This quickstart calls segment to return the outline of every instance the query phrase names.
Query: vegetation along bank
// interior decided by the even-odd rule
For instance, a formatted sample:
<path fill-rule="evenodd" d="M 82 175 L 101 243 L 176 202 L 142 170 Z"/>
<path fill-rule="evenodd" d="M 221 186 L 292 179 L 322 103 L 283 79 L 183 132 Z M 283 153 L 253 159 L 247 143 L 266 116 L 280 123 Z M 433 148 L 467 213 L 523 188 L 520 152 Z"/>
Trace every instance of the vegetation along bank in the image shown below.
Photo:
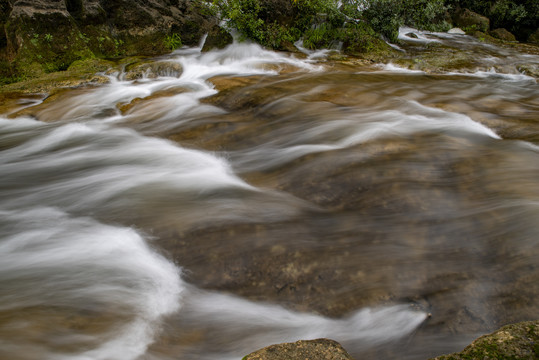
<path fill-rule="evenodd" d="M 468 33 L 487 39 L 492 37 L 507 41 L 539 43 L 539 3 L 535 0 L 399 0 L 215 0 L 211 2 L 194 0 L 0 0 L 0 85 L 41 77 L 46 74 L 71 69 L 77 74 L 108 68 L 111 64 L 101 60 L 113 60 L 133 56 L 154 56 L 169 52 L 184 45 L 195 46 L 207 34 L 205 49 L 221 48 L 232 42 L 231 30 L 236 28 L 241 39 L 249 39 L 271 49 L 295 51 L 295 42 L 302 40 L 303 46 L 310 49 L 329 48 L 338 44 L 343 54 L 379 59 L 393 51 L 386 41 L 398 43 L 398 28 L 404 25 L 431 31 L 446 31 L 455 26 L 459 26 Z"/>

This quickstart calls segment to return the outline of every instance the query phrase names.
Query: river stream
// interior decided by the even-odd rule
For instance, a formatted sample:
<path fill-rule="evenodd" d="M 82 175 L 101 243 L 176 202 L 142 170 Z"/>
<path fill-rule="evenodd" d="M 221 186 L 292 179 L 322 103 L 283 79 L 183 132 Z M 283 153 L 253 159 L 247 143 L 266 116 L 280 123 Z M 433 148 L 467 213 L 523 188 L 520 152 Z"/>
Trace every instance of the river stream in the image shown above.
<path fill-rule="evenodd" d="M 108 72 L 109 83 L 61 91 L 47 99 L 35 96 L 21 97 L 18 105 L 0 118 L 0 359 L 150 359 L 238 359 L 255 349 L 275 343 L 326 337 L 339 341 L 355 358 L 423 359 L 461 349 L 474 338 L 511 322 L 538 319 L 539 307 L 539 84 L 514 64 L 539 65 L 539 57 L 485 44 L 464 35 L 422 33 L 410 38 L 404 28 L 399 52 L 415 54 L 432 42 L 477 53 L 478 63 L 449 72 L 429 73 L 392 64 L 351 63 L 328 60 L 328 52 L 276 53 L 245 42 L 202 54 L 199 48 L 182 49 L 155 61 L 175 64 L 175 70 L 129 80 L 124 72 Z"/>

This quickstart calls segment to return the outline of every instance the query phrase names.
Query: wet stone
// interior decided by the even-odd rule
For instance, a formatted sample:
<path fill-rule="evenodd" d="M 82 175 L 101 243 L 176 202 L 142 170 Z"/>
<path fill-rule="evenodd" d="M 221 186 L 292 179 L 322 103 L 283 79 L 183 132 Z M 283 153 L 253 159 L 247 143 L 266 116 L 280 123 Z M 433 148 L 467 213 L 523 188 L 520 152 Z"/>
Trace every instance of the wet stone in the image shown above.
<path fill-rule="evenodd" d="M 461 352 L 437 357 L 432 360 L 453 360 L 476 359 L 514 359 L 531 360 L 539 358 L 539 321 L 529 321 L 505 326 L 498 330 L 490 334 L 481 337 L 474 341 Z"/>
<path fill-rule="evenodd" d="M 147 61 L 149 62 L 136 63 L 127 65 L 125 69 L 125 74 L 121 75 L 125 80 L 135 80 L 145 78 L 153 79 L 159 77 L 180 77 L 183 71 L 181 64 L 171 61 Z"/>
<path fill-rule="evenodd" d="M 335 341 L 327 339 L 316 339 L 318 340 L 302 341 L 298 341 L 294 343 L 290 343 L 274 345 L 269 346 L 245 356 L 242 360 L 277 360 L 300 359 L 325 360 L 352 360 L 351 356 L 344 349 L 340 344 Z"/>

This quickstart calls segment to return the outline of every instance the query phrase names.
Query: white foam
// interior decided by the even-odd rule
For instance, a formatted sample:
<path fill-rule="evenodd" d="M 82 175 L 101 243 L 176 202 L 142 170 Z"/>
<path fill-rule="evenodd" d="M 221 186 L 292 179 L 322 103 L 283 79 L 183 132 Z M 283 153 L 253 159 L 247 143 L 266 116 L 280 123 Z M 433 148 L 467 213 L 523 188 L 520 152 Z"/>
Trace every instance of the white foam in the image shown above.
<path fill-rule="evenodd" d="M 272 68 L 267 67 L 268 64 L 284 65 L 288 65 L 311 71 L 316 71 L 321 70 L 321 66 L 316 66 L 306 61 L 272 51 L 266 50 L 256 44 L 245 42 L 232 44 L 221 50 L 214 50 L 202 53 L 195 53 L 191 52 L 185 53 L 181 52 L 176 52 L 176 57 L 172 59 L 178 62 L 182 65 L 184 70 L 179 80 L 188 82 L 201 83 L 212 77 L 220 75 L 234 75 L 239 76 L 262 75 L 274 75 L 278 72 Z"/>
<path fill-rule="evenodd" d="M 464 72 L 451 72 L 446 75 L 466 76 L 488 79 L 492 79 L 505 81 L 510 82 L 524 82 L 537 83 L 536 79 L 530 76 L 520 73 L 501 73 L 497 71 L 493 66 L 488 71 Z"/>
<path fill-rule="evenodd" d="M 69 318 L 75 312 L 96 309 L 106 311 L 115 310 L 114 315 L 120 318 L 100 334 L 82 333 L 70 327 L 63 340 L 73 346 L 88 349 L 77 354 L 63 355 L 52 343 L 42 349 L 41 358 L 92 359 L 134 359 L 144 353 L 158 330 L 163 317 L 178 310 L 183 287 L 178 268 L 150 249 L 140 234 L 133 229 L 102 224 L 90 218 L 73 218 L 55 208 L 35 208 L 31 210 L 11 211 L 0 211 L 0 288 L 0 311 L 13 313 L 24 312 L 26 308 L 38 307 L 60 309 L 62 316 Z M 11 350 L 16 349 L 22 354 L 27 346 L 34 346 L 24 338 L 10 338 Z M 19 326 L 31 328 L 32 323 L 20 323 Z M 90 324 L 93 318 L 86 318 Z M 0 326 L 10 326 L 9 322 Z"/>
<path fill-rule="evenodd" d="M 414 28 L 406 27 L 400 27 L 399 32 L 398 39 L 402 41 L 414 42 L 419 43 L 424 43 L 441 42 L 437 39 L 429 37 L 430 32 L 420 31 Z M 417 38 L 406 35 L 412 33 L 417 36 Z"/>
<path fill-rule="evenodd" d="M 383 71 L 392 72 L 406 73 L 413 74 L 425 74 L 425 72 L 420 70 L 415 70 L 396 65 L 392 63 L 388 63 L 386 64 L 382 64 L 377 66 L 383 70 Z"/>
<path fill-rule="evenodd" d="M 240 171 L 260 171 L 282 165 L 308 154 L 343 149 L 385 137 L 403 137 L 425 131 L 436 133 L 452 134 L 458 136 L 465 134 L 475 134 L 496 139 L 501 139 L 493 130 L 465 115 L 423 105 L 415 101 L 401 101 L 400 110 L 363 109 L 352 116 L 320 124 L 311 122 L 306 125 L 289 125 L 289 131 L 281 132 L 279 139 L 262 144 L 247 151 L 237 151 L 233 158 L 234 167 Z M 332 134 L 332 140 L 328 140 L 327 134 Z"/>
<path fill-rule="evenodd" d="M 3 175 L 0 179 L 0 197 L 4 208 L 18 208 L 38 204 L 59 207 L 70 212 L 87 213 L 96 210 L 113 212 L 132 208 L 149 197 L 155 199 L 167 199 L 179 202 L 226 189 L 253 191 L 252 187 L 234 175 L 229 165 L 225 160 L 205 152 L 182 148 L 166 140 L 142 136 L 134 131 L 126 128 L 116 128 L 96 122 L 90 123 L 75 123 L 51 125 L 26 120 L 20 123 L 21 134 L 16 135 L 13 120 L 0 120 L 0 134 L 9 131 L 12 137 L 26 137 L 19 144 L 3 151 L 0 160 L 0 171 Z M 29 131 L 33 126 L 33 134 Z"/>
<path fill-rule="evenodd" d="M 298 50 L 306 55 L 307 55 L 308 59 L 312 60 L 319 59 L 323 59 L 327 57 L 330 52 L 335 50 L 325 49 L 321 49 L 311 50 L 304 47 L 304 45 L 303 40 L 299 40 L 294 43 L 294 45 Z"/>
<path fill-rule="evenodd" d="M 213 337 L 224 336 L 223 341 L 227 341 L 220 349 L 219 354 L 206 354 L 205 358 L 235 358 L 265 346 L 278 343 L 321 338 L 331 338 L 343 343 L 353 344 L 364 349 L 397 340 L 412 333 L 426 318 L 426 314 L 404 305 L 362 309 L 340 319 L 334 319 L 314 314 L 295 312 L 273 304 L 257 303 L 229 295 L 191 289 L 185 297 L 184 305 L 179 314 L 187 324 L 197 324 L 210 331 Z"/>

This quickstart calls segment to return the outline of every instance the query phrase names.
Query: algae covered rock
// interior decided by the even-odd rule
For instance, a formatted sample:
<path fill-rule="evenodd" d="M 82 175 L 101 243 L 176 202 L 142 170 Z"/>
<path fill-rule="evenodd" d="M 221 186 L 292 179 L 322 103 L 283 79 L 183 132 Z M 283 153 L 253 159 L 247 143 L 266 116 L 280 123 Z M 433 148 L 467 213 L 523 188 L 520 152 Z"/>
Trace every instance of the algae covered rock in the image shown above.
<path fill-rule="evenodd" d="M 516 39 L 514 35 L 510 32 L 503 28 L 499 28 L 489 32 L 489 36 L 490 35 L 495 38 L 505 41 L 513 42 L 517 40 Z"/>
<path fill-rule="evenodd" d="M 539 29 L 536 30 L 536 31 L 529 36 L 528 41 L 530 43 L 538 44 L 539 46 Z"/>
<path fill-rule="evenodd" d="M 485 359 L 492 360 L 502 360 L 506 359 L 519 360 L 528 360 L 539 359 L 539 321 L 529 321 L 505 326 L 491 334 L 480 337 L 467 347 L 461 352 L 437 357 L 432 360 L 481 360 Z"/>
<path fill-rule="evenodd" d="M 193 0 L 18 0 L 0 0 L 0 83 L 8 83 L 41 76 L 46 73 L 65 70 L 75 61 L 93 58 L 117 58 L 136 55 L 153 56 L 163 54 L 183 45 L 197 45 L 204 34 L 217 32 L 219 22 L 217 16 L 205 3 Z"/>
<path fill-rule="evenodd" d="M 478 31 L 485 32 L 489 30 L 490 24 L 490 20 L 486 17 L 472 11 L 468 9 L 458 9 L 453 15 L 453 21 L 454 25 L 461 28 L 467 32 L 471 32 Z"/>
<path fill-rule="evenodd" d="M 293 359 L 326 360 L 353 360 L 350 356 L 338 342 L 327 339 L 318 339 L 316 340 L 299 341 L 292 343 L 288 343 L 273 345 L 269 346 L 245 356 L 242 360 L 288 360 Z"/>
<path fill-rule="evenodd" d="M 5 25 L 6 43 L 8 59 L 16 64 L 16 71 L 24 75 L 31 76 L 45 72 L 49 72 L 67 69 L 72 62 L 93 56 L 91 52 L 84 41 L 76 23 L 67 10 L 64 1 L 16 1 L 13 6 Z"/>

